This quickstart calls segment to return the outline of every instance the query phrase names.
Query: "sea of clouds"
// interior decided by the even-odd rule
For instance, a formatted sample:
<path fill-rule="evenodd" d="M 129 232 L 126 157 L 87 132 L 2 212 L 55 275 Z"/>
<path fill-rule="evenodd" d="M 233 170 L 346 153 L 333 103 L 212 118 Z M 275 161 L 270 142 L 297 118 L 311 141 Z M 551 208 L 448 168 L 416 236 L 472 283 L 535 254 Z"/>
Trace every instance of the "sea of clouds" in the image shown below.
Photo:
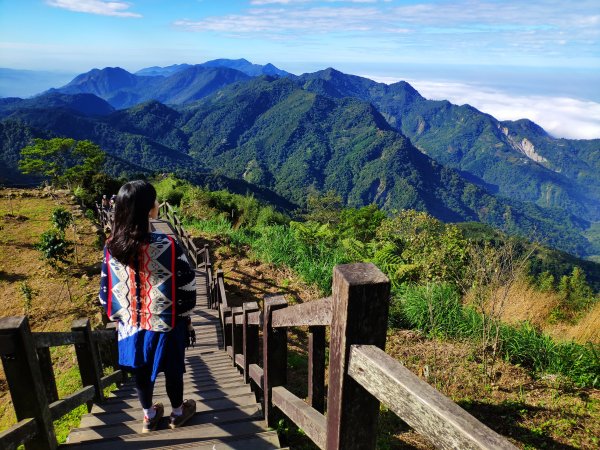
<path fill-rule="evenodd" d="M 436 100 L 448 100 L 456 105 L 468 104 L 501 120 L 516 120 L 526 118 L 538 124 L 554 137 L 576 139 L 591 139 L 600 138 L 600 103 L 591 101 L 559 96 L 533 95 L 519 95 L 477 84 L 464 83 L 451 81 L 431 81 L 416 79 L 405 79 L 427 99 Z M 365 75 L 365 77 L 388 84 L 399 81 L 399 78 Z"/>

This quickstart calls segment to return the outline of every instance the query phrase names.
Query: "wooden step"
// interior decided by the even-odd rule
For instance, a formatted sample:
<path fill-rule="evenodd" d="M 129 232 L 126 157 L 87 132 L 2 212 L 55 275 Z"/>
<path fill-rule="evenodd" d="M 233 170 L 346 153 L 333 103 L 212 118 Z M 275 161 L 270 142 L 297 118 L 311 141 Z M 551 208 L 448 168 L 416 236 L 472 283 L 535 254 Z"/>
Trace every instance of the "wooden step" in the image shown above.
<path fill-rule="evenodd" d="M 211 399 L 221 399 L 250 393 L 251 391 L 249 386 L 244 385 L 239 387 L 223 389 L 217 389 L 201 392 L 197 392 L 192 394 L 188 394 L 187 398 L 194 399 L 197 403 L 201 403 Z M 91 413 L 105 411 L 116 411 L 127 408 L 139 407 L 139 399 L 132 397 L 128 399 L 120 399 L 115 397 L 107 400 L 101 405 L 94 405 Z M 169 404 L 168 397 L 165 395 L 153 396 L 153 402 L 161 402 L 164 404 Z"/>
<path fill-rule="evenodd" d="M 212 411 L 195 414 L 184 426 L 204 425 L 203 429 L 197 428 L 199 433 L 196 437 L 209 438 L 218 438 L 232 434 L 246 434 L 267 430 L 263 420 L 260 405 L 255 404 L 241 407 L 218 411 Z M 72 430 L 69 436 L 69 443 L 75 443 L 85 441 L 110 438 L 131 434 L 139 433 L 142 426 L 142 419 L 130 421 L 90 427 L 82 427 Z M 157 430 L 168 430 L 168 412 L 164 411 L 166 415 L 160 422 Z M 233 427 L 225 434 L 219 434 L 217 429 L 228 429 L 232 422 L 246 425 Z M 216 427 L 217 422 L 220 426 Z"/>
<path fill-rule="evenodd" d="M 142 410 L 140 405 L 123 409 L 111 410 L 110 406 L 107 411 L 103 408 L 108 404 L 95 405 L 92 414 L 87 414 L 83 416 L 80 424 L 81 427 L 88 427 L 129 421 L 134 420 L 141 420 L 142 416 Z M 233 396 L 228 398 L 220 398 L 208 400 L 196 404 L 198 414 L 206 412 L 217 412 L 238 407 L 256 404 L 256 399 L 254 393 Z M 168 410 L 169 404 L 165 404 Z"/>
<path fill-rule="evenodd" d="M 184 383 L 184 398 L 196 392 L 201 392 L 218 389 L 226 389 L 244 386 L 243 380 L 236 379 L 227 383 L 222 381 L 218 383 L 213 383 L 199 386 L 192 383 Z M 121 399 L 137 398 L 136 390 L 132 389 L 125 389 L 113 392 L 114 396 Z M 154 393 L 154 397 L 166 395 L 166 387 L 162 385 L 160 386 L 155 386 Z"/>
<path fill-rule="evenodd" d="M 233 375 L 220 377 L 218 380 L 208 378 L 203 380 L 202 379 L 196 380 L 190 378 L 183 382 L 186 387 L 190 385 L 197 387 L 201 387 L 218 384 L 223 384 L 237 382 L 240 384 L 243 384 L 240 374 L 235 374 Z M 114 396 L 118 396 L 121 392 L 125 393 L 130 390 L 135 391 L 135 386 L 133 382 L 127 382 L 124 384 L 122 384 L 120 388 L 110 393 Z M 165 382 L 164 378 L 156 380 L 155 387 L 155 391 L 159 388 L 164 388 Z"/>
<path fill-rule="evenodd" d="M 189 449 L 232 450 L 268 450 L 280 448 L 279 440 L 276 432 L 271 431 L 213 439 L 198 439 L 194 437 L 196 430 L 193 426 L 172 430 L 168 430 L 136 435 L 128 435 L 117 438 L 111 438 L 98 441 L 85 442 L 76 444 L 67 444 L 59 446 L 72 450 L 78 449 L 87 450 L 124 450 L 155 449 L 159 448 L 165 450 Z"/>

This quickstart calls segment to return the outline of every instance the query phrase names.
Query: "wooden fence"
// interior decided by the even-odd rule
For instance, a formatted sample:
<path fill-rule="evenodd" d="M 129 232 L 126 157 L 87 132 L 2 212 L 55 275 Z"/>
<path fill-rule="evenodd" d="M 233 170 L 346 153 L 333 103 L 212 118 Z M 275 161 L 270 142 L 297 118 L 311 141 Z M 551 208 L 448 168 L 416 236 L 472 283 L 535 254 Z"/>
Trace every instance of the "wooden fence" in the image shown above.
<path fill-rule="evenodd" d="M 311 302 L 290 306 L 282 296 L 266 296 L 261 311 L 256 302 L 245 302 L 241 308 L 228 305 L 223 272 L 219 270 L 210 286 L 209 298 L 211 306 L 219 311 L 225 348 L 235 366 L 242 371 L 245 381 L 251 383 L 263 404 L 265 419 L 270 426 L 275 426 L 279 412 L 286 416 L 306 433 L 319 448 L 330 450 L 364 450 L 375 449 L 378 413 L 380 401 L 414 429 L 425 436 L 437 447 L 443 449 L 516 449 L 507 440 L 477 420 L 384 352 L 386 335 L 390 284 L 386 276 L 374 265 L 364 263 L 335 266 L 333 274 L 332 296 Z M 287 369 L 287 327 L 308 327 L 308 397 L 306 402 L 285 388 Z M 330 327 L 327 397 L 325 401 L 326 326 Z"/>
<path fill-rule="evenodd" d="M 114 370 L 110 375 L 102 376 L 106 366 L 118 367 L 118 358 L 116 330 L 115 324 L 104 330 L 91 330 L 89 319 L 78 319 L 74 321 L 70 332 L 44 332 L 32 333 L 29 326 L 28 317 L 9 317 L 0 319 L 0 354 L 18 423 L 0 434 L 0 449 L 15 449 L 25 442 L 28 449 L 54 449 L 58 446 L 54 431 L 53 422 L 86 402 L 90 411 L 93 402 L 101 403 L 104 399 L 103 389 L 114 383 L 120 383 L 124 376 L 122 370 Z M 49 348 L 65 345 L 74 345 L 83 388 L 64 398 L 59 400 Z M 99 345 L 107 345 L 108 351 L 100 352 Z M 102 361 L 101 354 L 108 354 L 106 361 Z"/>
<path fill-rule="evenodd" d="M 118 357 L 116 323 L 109 324 L 105 330 L 91 330 L 89 319 L 76 319 L 70 332 L 31 332 L 27 316 L 0 318 L 0 354 L 18 423 L 0 434 L 0 448 L 4 450 L 15 449 L 24 442 L 27 449 L 45 450 L 58 448 L 53 422 L 84 403 L 91 409 L 92 404 L 104 402 L 103 389 L 112 384 L 122 382 L 126 374 L 118 369 Z M 59 399 L 49 348 L 74 344 L 83 388 L 65 398 Z M 212 284 L 212 271 L 208 246 L 198 250 L 168 204 L 163 204 L 160 211 L 167 219 L 173 222 L 182 244 L 196 267 L 205 267 Z M 110 227 L 113 212 L 98 209 L 101 223 Z M 109 365 L 115 370 L 108 376 L 101 376 Z"/>

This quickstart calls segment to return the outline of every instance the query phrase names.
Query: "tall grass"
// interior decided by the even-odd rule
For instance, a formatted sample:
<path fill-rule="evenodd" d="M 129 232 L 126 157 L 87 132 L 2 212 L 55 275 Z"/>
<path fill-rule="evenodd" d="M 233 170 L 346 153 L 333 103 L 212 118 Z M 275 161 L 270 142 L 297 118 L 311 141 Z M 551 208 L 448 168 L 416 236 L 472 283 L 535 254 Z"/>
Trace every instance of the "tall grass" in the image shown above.
<path fill-rule="evenodd" d="M 573 342 L 559 343 L 541 332 L 528 322 L 524 322 L 517 327 L 498 323 L 499 331 L 498 349 L 507 361 L 524 366 L 538 373 L 552 373 L 565 375 L 573 380 L 577 385 L 595 387 L 600 386 L 600 355 L 597 347 L 592 344 L 583 345 Z M 395 291 L 390 311 L 390 326 L 416 328 L 432 336 L 476 340 L 482 336 L 483 319 L 480 313 L 471 308 L 462 306 L 460 295 L 453 286 L 444 284 L 430 284 L 422 286 L 405 286 Z"/>
<path fill-rule="evenodd" d="M 341 248 L 332 248 L 321 242 L 311 244 L 301 241 L 288 226 L 277 225 L 256 228 L 257 236 L 250 244 L 254 253 L 258 258 L 277 265 L 284 264 L 296 271 L 305 282 L 317 285 L 324 294 L 329 294 L 331 290 L 333 266 L 347 262 L 347 257 Z"/>

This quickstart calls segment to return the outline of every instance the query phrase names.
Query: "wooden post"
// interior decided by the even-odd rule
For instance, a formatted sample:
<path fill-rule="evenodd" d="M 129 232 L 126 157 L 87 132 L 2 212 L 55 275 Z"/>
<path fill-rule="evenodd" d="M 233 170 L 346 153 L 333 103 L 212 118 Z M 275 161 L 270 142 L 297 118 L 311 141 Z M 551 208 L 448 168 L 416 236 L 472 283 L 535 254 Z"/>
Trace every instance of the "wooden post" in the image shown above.
<path fill-rule="evenodd" d="M 58 447 L 43 381 L 37 357 L 34 341 L 29 326 L 27 317 L 9 317 L 0 319 L 0 353 L 16 416 L 18 421 L 34 418 L 38 426 L 38 433 L 26 445 L 27 450 L 52 450 Z"/>
<path fill-rule="evenodd" d="M 287 328 L 272 328 L 272 311 L 287 307 L 287 302 L 283 296 L 278 295 L 276 296 L 265 296 L 264 302 L 263 319 L 264 317 L 263 336 L 263 411 L 268 426 L 275 426 L 277 418 L 272 403 L 272 393 L 271 389 L 276 386 L 285 385 L 287 380 Z"/>
<path fill-rule="evenodd" d="M 308 397 L 309 403 L 313 408 L 322 413 L 324 412 L 324 396 L 325 360 L 325 326 L 309 326 L 309 340 L 308 344 L 309 348 L 308 375 Z"/>
<path fill-rule="evenodd" d="M 88 318 L 77 319 L 72 323 L 72 332 L 82 332 L 84 337 L 84 343 L 75 345 L 77 359 L 83 386 L 94 386 L 95 392 L 94 401 L 101 403 L 103 400 L 103 389 L 101 384 L 102 372 L 100 364 L 100 360 L 96 346 L 92 336 L 90 322 Z M 88 402 L 88 410 L 91 410 L 91 403 Z"/>
<path fill-rule="evenodd" d="M 45 390 L 47 397 L 48 403 L 51 403 L 59 399 L 58 394 L 49 347 L 43 347 L 36 350 Z"/>
<path fill-rule="evenodd" d="M 348 375 L 348 366 L 350 346 L 354 344 L 374 345 L 382 349 L 385 345 L 389 300 L 390 283 L 386 276 L 372 263 L 359 263 L 335 266 L 333 274 L 333 303 L 330 346 L 329 373 L 327 413 L 327 450 L 368 450 L 375 449 L 379 401 Z"/>
<path fill-rule="evenodd" d="M 243 316 L 242 320 L 243 334 L 243 339 L 242 348 L 244 359 L 244 365 L 243 369 L 244 381 L 247 384 L 251 380 L 249 370 L 250 364 L 257 364 L 259 356 L 259 325 L 248 325 L 248 314 L 259 310 L 257 302 L 245 302 L 243 305 Z"/>
<path fill-rule="evenodd" d="M 241 307 L 233 307 L 232 310 L 232 329 L 231 327 L 232 335 L 231 337 L 232 341 L 232 362 L 234 369 L 236 366 L 236 354 L 242 354 L 243 334 L 242 322 L 243 308 Z"/>
<path fill-rule="evenodd" d="M 110 364 L 114 371 L 119 370 L 120 366 L 119 365 L 118 335 L 118 326 L 117 322 L 110 322 L 106 327 L 106 329 L 114 330 L 114 340 L 110 342 Z M 122 373 L 123 373 L 121 383 L 126 382 L 128 377 L 128 372 L 123 370 Z"/>
<path fill-rule="evenodd" d="M 213 287 L 212 268 L 211 264 L 206 264 L 205 267 L 207 278 L 207 307 L 210 309 L 214 308 L 213 307 Z"/>

